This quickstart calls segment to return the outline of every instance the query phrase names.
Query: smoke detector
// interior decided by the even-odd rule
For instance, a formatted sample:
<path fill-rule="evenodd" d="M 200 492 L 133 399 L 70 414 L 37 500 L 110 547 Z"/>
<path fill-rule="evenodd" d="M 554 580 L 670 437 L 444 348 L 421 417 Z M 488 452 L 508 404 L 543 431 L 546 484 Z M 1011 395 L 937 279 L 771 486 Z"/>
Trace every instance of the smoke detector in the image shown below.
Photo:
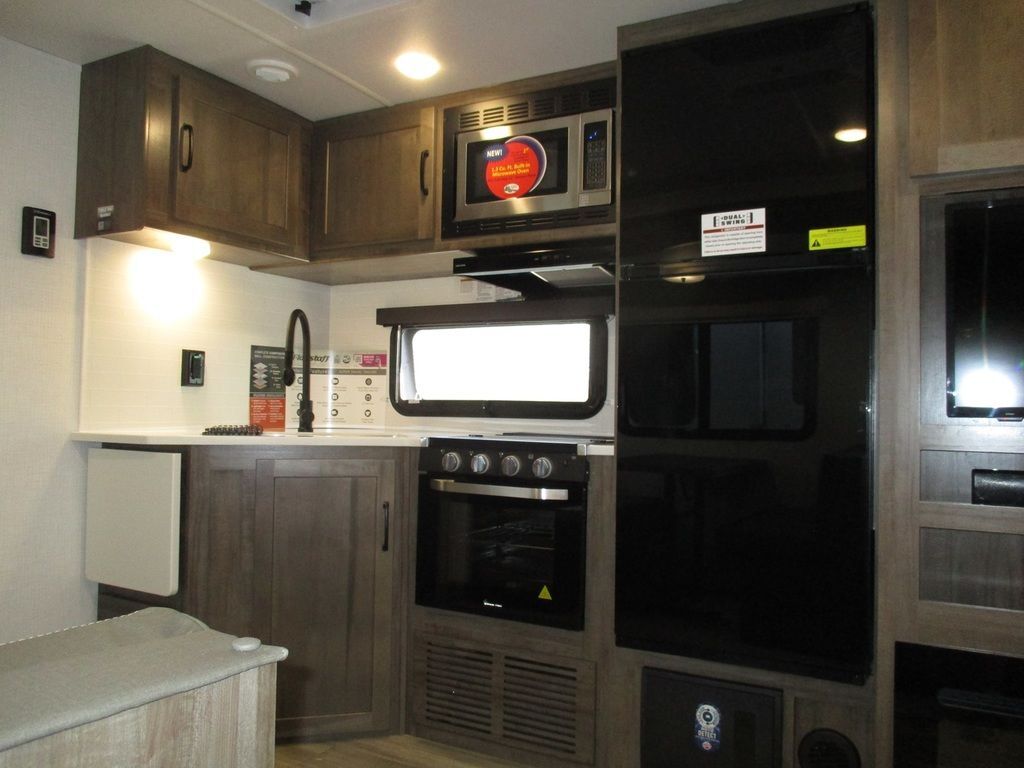
<path fill-rule="evenodd" d="M 271 59 L 255 59 L 247 62 L 247 69 L 254 76 L 266 82 L 277 83 L 286 82 L 299 74 L 298 70 L 292 65 L 282 61 Z"/>

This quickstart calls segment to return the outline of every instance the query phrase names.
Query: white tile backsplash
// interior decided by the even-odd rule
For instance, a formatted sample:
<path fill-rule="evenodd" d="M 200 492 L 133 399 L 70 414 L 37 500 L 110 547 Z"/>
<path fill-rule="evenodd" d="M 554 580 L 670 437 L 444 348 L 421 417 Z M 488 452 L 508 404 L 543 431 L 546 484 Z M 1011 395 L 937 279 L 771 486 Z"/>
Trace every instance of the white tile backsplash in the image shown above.
<path fill-rule="evenodd" d="M 90 239 L 88 245 L 85 327 L 86 347 L 83 363 L 81 427 L 84 431 L 129 428 L 194 428 L 223 423 L 248 422 L 248 370 L 251 345 L 285 346 L 288 318 L 293 308 L 302 308 L 309 317 L 313 346 L 329 343 L 330 289 L 319 284 L 263 274 L 234 265 L 205 260 L 193 264 L 195 282 L 176 290 L 173 275 L 157 274 L 158 304 L 169 298 L 169 308 L 189 303 L 195 285 L 201 296 L 188 312 L 177 316 L 156 313 L 133 282 L 136 260 L 173 259 L 173 255 L 108 240 Z M 180 350 L 197 348 L 206 352 L 205 384 L 201 387 L 180 386 Z"/>

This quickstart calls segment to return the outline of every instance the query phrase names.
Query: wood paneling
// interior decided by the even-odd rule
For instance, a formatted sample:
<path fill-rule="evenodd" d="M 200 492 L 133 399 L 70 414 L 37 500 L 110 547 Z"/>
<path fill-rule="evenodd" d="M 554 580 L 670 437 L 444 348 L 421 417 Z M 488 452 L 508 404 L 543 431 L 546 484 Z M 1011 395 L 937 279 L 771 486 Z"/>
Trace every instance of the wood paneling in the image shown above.
<path fill-rule="evenodd" d="M 174 179 L 174 217 L 183 222 L 249 239 L 256 238 L 284 253 L 304 256 L 308 221 L 304 207 L 306 176 L 301 172 L 309 146 L 303 135 L 304 125 L 284 110 L 273 110 L 239 89 L 223 87 L 183 75 L 178 77 L 177 102 L 179 115 L 174 137 L 178 143 Z"/>
<path fill-rule="evenodd" d="M 313 145 L 313 173 L 314 205 L 312 219 L 312 251 L 317 256 L 343 256 L 346 248 L 387 243 L 421 243 L 421 250 L 430 250 L 433 245 L 436 190 L 434 183 L 434 108 L 412 106 L 381 110 L 319 123 L 315 127 Z"/>
<path fill-rule="evenodd" d="M 279 733 L 284 737 L 382 731 L 391 726 L 395 683 L 394 662 L 397 651 L 394 641 L 394 545 L 385 546 L 385 505 L 398 512 L 395 462 L 386 460 L 279 458 L 257 461 L 256 543 L 256 611 L 262 636 L 290 650 L 289 658 L 280 668 L 278 704 Z"/>
<path fill-rule="evenodd" d="M 39 739 L 0 753 L 0 768 L 37 768 L 41 766 L 87 768 L 109 768 L 114 765 L 152 768 L 194 768 L 198 766 L 216 766 L 220 768 L 272 768 L 274 764 L 274 695 L 275 665 L 270 664 L 197 688 Z"/>
<path fill-rule="evenodd" d="M 210 240 L 213 257 L 249 266 L 279 263 L 286 259 L 306 259 L 308 248 L 309 142 L 312 124 L 297 115 L 148 46 L 84 65 L 81 86 L 75 237 L 104 236 L 166 250 L 169 232 Z M 191 151 L 192 167 L 181 170 Z"/>
<path fill-rule="evenodd" d="M 982 4 L 965 0 L 908 0 L 909 44 L 910 173 L 916 175 L 981 170 L 1024 164 L 1024 102 L 1019 98 L 1024 86 L 1024 69 L 1020 65 L 1020 52 L 1024 45 L 1024 26 L 1020 22 L 1020 0 L 990 0 Z"/>

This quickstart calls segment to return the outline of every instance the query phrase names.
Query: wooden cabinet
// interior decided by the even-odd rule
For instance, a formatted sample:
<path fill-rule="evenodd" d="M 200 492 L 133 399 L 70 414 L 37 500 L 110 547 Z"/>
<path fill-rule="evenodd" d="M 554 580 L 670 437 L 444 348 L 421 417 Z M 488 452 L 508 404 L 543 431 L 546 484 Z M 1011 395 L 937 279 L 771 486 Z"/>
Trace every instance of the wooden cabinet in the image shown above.
<path fill-rule="evenodd" d="M 146 46 L 82 67 L 75 237 L 101 235 L 166 249 L 168 232 L 211 240 L 212 257 L 252 266 L 281 263 L 285 258 L 306 259 L 308 252 L 308 176 L 311 123 L 253 94 Z"/>
<path fill-rule="evenodd" d="M 372 255 L 366 247 L 379 253 L 427 251 L 433 247 L 436 190 L 434 186 L 434 107 L 412 105 L 373 111 L 316 123 L 313 138 L 313 199 L 311 249 L 314 258 L 342 257 L 346 255 Z"/>
<path fill-rule="evenodd" d="M 176 596 L 164 598 L 102 586 L 100 590 L 100 617 L 104 618 L 151 605 L 165 605 L 193 615 L 219 631 L 250 637 L 288 648 L 290 657 L 277 668 L 277 736 L 311 738 L 386 731 L 398 725 L 400 650 L 398 642 L 406 510 L 408 506 L 408 452 L 383 448 L 251 448 L 219 446 L 185 449 L 187 500 L 182 511 L 181 588 Z"/>
<path fill-rule="evenodd" d="M 1024 47 L 1024 26 L 1020 22 L 1020 0 L 992 0 L 982 3 L 959 0 L 908 0 L 910 173 L 916 175 L 1024 166 L 1024 68 L 1020 64 L 1020 52 Z"/>
<path fill-rule="evenodd" d="M 289 649 L 288 663 L 280 666 L 278 682 L 278 733 L 282 736 L 314 736 L 385 730 L 388 726 L 392 695 L 393 621 L 393 560 L 391 516 L 395 495 L 395 462 L 369 459 L 321 459 L 306 458 L 258 461 L 256 481 L 256 609 L 261 636 Z"/>

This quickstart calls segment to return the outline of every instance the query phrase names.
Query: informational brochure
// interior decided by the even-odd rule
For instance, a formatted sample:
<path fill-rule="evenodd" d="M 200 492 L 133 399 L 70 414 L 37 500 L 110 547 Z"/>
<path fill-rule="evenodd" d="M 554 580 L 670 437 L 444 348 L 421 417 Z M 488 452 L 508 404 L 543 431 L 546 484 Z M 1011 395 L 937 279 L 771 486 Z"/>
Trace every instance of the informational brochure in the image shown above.
<path fill-rule="evenodd" d="M 309 392 L 314 414 L 313 429 L 352 428 L 379 428 L 384 427 L 388 394 L 387 352 L 315 351 L 311 352 Z M 294 384 L 286 388 L 285 395 L 287 404 L 285 425 L 288 430 L 297 429 L 299 422 L 298 410 L 302 392 L 302 353 L 296 351 L 293 362 L 296 378 Z"/>
<path fill-rule="evenodd" d="M 252 345 L 251 349 L 249 377 L 249 424 L 262 426 L 266 432 L 281 432 L 285 430 L 285 388 L 283 377 L 285 352 L 284 348 Z"/>

